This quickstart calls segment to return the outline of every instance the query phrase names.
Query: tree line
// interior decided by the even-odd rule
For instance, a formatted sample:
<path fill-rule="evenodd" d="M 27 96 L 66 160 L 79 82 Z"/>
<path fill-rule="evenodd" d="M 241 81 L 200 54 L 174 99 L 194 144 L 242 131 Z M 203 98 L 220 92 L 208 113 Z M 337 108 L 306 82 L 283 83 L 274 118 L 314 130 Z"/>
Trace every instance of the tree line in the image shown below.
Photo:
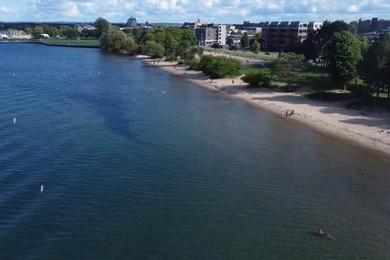
<path fill-rule="evenodd" d="M 41 25 L 33 27 L 28 27 L 24 29 L 25 33 L 31 35 L 35 38 L 42 38 L 42 34 L 46 34 L 50 36 L 51 37 L 58 37 L 56 36 L 64 37 L 68 39 L 87 38 L 92 38 L 96 39 L 98 38 L 98 34 L 97 30 L 85 30 L 85 29 L 80 32 L 75 28 L 68 26 L 62 26 L 58 27 L 46 25 Z"/>
<path fill-rule="evenodd" d="M 141 29 L 121 30 L 117 27 L 113 26 L 106 20 L 102 18 L 98 18 L 95 23 L 100 41 L 102 50 L 107 51 L 131 55 L 137 53 L 148 55 L 154 58 L 159 58 L 166 57 L 167 60 L 177 60 L 179 56 L 184 59 L 191 59 L 193 54 L 192 48 L 196 42 L 195 34 L 194 30 L 184 29 L 176 27 L 170 27 L 147 29 L 149 30 Z"/>

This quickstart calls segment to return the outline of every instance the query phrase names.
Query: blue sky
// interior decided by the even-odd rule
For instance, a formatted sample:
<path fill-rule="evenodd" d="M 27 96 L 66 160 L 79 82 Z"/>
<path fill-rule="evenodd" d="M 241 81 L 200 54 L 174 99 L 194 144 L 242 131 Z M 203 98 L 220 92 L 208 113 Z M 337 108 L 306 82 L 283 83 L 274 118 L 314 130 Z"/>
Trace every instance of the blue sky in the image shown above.
<path fill-rule="evenodd" d="M 245 20 L 254 21 L 295 20 L 307 21 L 314 20 L 331 20 L 342 19 L 347 21 L 373 17 L 390 18 L 390 0 L 269 0 L 142 0 L 0 0 L 0 21 L 92 21 L 101 16 L 113 22 L 125 22 L 129 16 L 135 16 L 139 21 L 160 22 L 174 22 L 193 21 L 199 18 L 204 22 L 237 23 Z"/>

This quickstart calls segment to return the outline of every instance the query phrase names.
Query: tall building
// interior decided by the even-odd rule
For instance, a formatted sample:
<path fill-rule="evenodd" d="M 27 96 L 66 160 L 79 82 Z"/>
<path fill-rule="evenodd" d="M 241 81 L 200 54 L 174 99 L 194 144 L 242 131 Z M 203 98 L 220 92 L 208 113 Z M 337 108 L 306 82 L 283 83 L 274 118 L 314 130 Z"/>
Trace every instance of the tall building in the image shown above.
<path fill-rule="evenodd" d="M 302 42 L 307 39 L 309 32 L 317 30 L 321 28 L 323 23 L 321 22 L 316 22 L 304 23 L 297 21 L 293 22 L 278 22 L 264 23 L 262 30 L 261 38 L 262 44 L 264 49 L 268 51 L 289 51 L 293 50 L 296 45 Z"/>
<path fill-rule="evenodd" d="M 204 25 L 199 27 L 195 29 L 196 34 L 197 44 L 200 45 L 206 46 L 210 46 L 214 44 L 218 44 L 222 46 L 226 46 L 226 25 L 218 25 L 210 24 L 208 25 Z"/>

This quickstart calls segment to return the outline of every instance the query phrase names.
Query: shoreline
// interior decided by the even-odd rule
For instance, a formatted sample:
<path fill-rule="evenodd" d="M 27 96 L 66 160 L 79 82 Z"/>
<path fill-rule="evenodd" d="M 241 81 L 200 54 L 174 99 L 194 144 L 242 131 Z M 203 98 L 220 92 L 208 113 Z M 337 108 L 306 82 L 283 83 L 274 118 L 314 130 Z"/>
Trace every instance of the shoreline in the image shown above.
<path fill-rule="evenodd" d="M 80 45 L 65 44 L 57 43 L 59 44 L 54 43 L 50 43 L 42 41 L 36 40 L 0 40 L 0 43 L 6 43 L 4 44 L 11 43 L 30 44 L 38 44 L 48 46 L 61 47 L 80 48 L 96 48 L 94 49 L 100 48 L 100 46 L 96 46 Z"/>
<path fill-rule="evenodd" d="M 287 120 L 292 120 L 303 124 L 323 134 L 338 138 L 351 144 L 368 150 L 384 157 L 390 158 L 390 113 L 383 111 L 364 111 L 345 109 L 345 102 L 327 102 L 312 100 L 305 97 L 298 93 L 293 93 L 279 92 L 266 89 L 248 89 L 245 84 L 239 77 L 231 78 L 217 79 L 210 82 L 209 77 L 198 71 L 189 70 L 186 66 L 177 64 L 177 62 L 169 62 L 158 59 L 150 59 L 145 56 L 139 55 L 135 57 L 140 59 L 148 66 L 160 68 L 175 76 L 182 78 L 198 85 L 210 91 L 217 92 L 232 98 L 238 99 L 256 107 L 273 113 Z M 286 118 L 284 113 L 288 110 L 295 110 L 294 116 Z M 383 128 L 384 133 L 380 133 Z"/>

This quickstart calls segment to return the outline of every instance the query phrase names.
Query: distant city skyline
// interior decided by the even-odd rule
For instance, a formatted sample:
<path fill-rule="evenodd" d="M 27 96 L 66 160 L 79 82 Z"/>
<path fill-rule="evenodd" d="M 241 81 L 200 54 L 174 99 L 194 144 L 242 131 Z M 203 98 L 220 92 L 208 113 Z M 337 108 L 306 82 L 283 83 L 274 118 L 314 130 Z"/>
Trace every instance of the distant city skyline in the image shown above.
<path fill-rule="evenodd" d="M 347 21 L 377 17 L 385 19 L 390 19 L 390 0 L 364 0 L 358 1 L 346 0 L 342 1 L 338 0 L 275 0 L 271 1 L 259 0 L 202 0 L 196 1 L 182 0 L 71 0 L 0 0 L 0 22 L 60 22 L 91 22 L 101 16 L 112 22 L 126 22 L 130 16 L 136 17 L 139 22 L 163 22 L 180 23 L 199 19 L 206 22 L 231 23 L 240 23 L 244 21 L 251 21 L 256 22 L 260 21 L 295 20 L 307 21 L 316 20 L 337 20 L 341 19 Z"/>

